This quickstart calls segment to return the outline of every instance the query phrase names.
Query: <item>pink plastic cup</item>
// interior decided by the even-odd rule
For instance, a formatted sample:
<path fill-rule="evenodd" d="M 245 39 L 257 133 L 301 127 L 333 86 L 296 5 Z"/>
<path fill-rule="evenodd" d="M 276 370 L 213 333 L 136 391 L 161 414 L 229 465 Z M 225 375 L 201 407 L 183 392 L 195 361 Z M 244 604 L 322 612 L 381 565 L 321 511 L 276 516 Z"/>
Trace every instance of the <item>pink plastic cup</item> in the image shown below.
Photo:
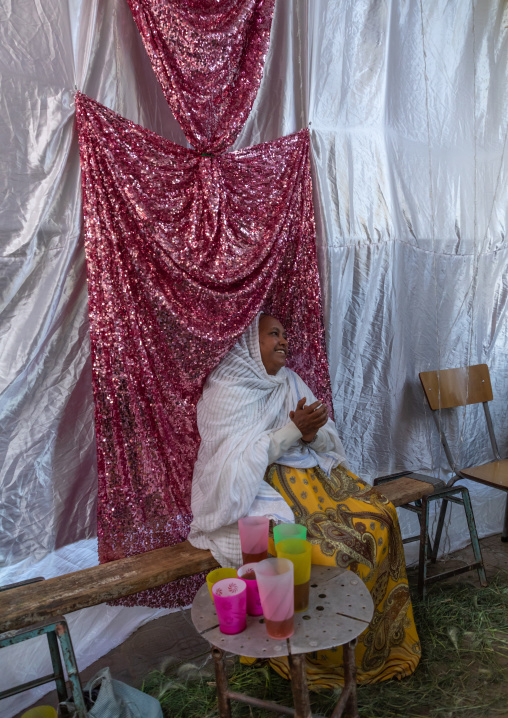
<path fill-rule="evenodd" d="M 294 568 L 292 562 L 284 558 L 269 558 L 258 563 L 256 567 L 256 575 L 263 612 L 268 635 L 272 638 L 281 639 L 290 637 L 294 632 Z"/>
<path fill-rule="evenodd" d="M 240 519 L 238 522 L 243 560 L 243 564 L 260 561 L 267 558 L 269 521 L 267 517 L 259 516 L 248 516 Z"/>
<path fill-rule="evenodd" d="M 218 618 L 220 631 L 225 634 L 231 635 L 241 633 L 246 627 L 247 586 L 244 580 L 237 578 L 226 578 L 215 583 L 212 587 L 212 591 L 214 603 Z"/>
<path fill-rule="evenodd" d="M 247 614 L 253 616 L 258 616 L 263 614 L 255 572 L 258 563 L 248 563 L 238 569 L 238 576 L 244 580 L 247 586 Z"/>

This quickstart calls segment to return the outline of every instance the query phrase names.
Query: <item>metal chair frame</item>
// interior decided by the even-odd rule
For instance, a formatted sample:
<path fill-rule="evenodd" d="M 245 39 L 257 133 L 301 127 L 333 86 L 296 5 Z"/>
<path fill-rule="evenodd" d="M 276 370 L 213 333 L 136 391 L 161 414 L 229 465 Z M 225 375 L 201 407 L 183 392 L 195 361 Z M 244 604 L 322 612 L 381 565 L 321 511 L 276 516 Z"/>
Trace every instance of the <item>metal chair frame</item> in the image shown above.
<path fill-rule="evenodd" d="M 508 492 L 508 460 L 501 459 L 488 403 L 493 399 L 493 394 L 488 367 L 485 363 L 461 368 L 421 372 L 419 377 L 447 459 L 454 474 L 446 484 L 429 476 L 405 472 L 377 478 L 374 485 L 406 476 L 415 478 L 434 485 L 433 492 L 420 498 L 423 492 L 415 491 L 413 500 L 401 489 L 399 506 L 417 513 L 420 524 L 420 535 L 407 538 L 403 542 L 420 541 L 419 571 L 418 588 L 423 598 L 428 583 L 467 571 L 477 569 L 482 587 L 487 585 L 486 577 L 468 489 L 454 484 L 460 479 L 474 480 Z M 441 412 L 461 406 L 482 403 L 494 459 L 478 466 L 459 468 L 451 450 L 442 426 Z M 475 561 L 469 565 L 430 577 L 426 576 L 428 560 L 435 563 L 441 539 L 448 503 L 459 503 L 465 510 Z M 432 500 L 442 500 L 433 546 L 429 537 L 429 505 Z M 507 496 L 502 541 L 508 541 L 508 500 Z M 392 496 L 396 497 L 396 492 L 391 492 Z"/>
<path fill-rule="evenodd" d="M 403 544 L 419 541 L 418 591 L 422 599 L 427 595 L 427 585 L 471 570 L 477 570 L 481 586 L 487 586 L 486 575 L 468 489 L 461 486 L 445 486 L 442 482 L 424 474 L 409 472 L 400 472 L 388 476 L 380 477 L 374 480 L 375 486 L 406 476 L 432 484 L 435 488 L 433 493 L 409 503 L 402 504 L 400 507 L 417 514 L 420 525 L 420 533 L 406 538 L 402 540 Z M 440 515 L 441 520 L 442 507 L 450 502 L 464 506 L 474 557 L 474 562 L 458 568 L 442 572 L 432 576 L 428 576 L 428 562 L 436 563 L 444 520 L 438 522 L 435 539 L 432 544 L 429 534 L 430 514 L 430 503 L 436 500 L 442 500 Z"/>
<path fill-rule="evenodd" d="M 476 480 L 466 474 L 466 466 L 461 470 L 458 466 L 442 427 L 441 412 L 454 407 L 480 403 L 482 404 L 493 455 L 493 461 L 502 461 L 498 446 L 488 402 L 493 399 L 492 389 L 490 383 L 490 377 L 487 365 L 478 365 L 471 367 L 465 367 L 466 370 L 482 370 L 484 378 L 480 382 L 486 386 L 482 391 L 483 397 L 487 397 L 487 400 L 481 401 L 465 398 L 459 399 L 450 406 L 441 407 L 439 398 L 437 408 L 433 408 L 425 384 L 424 376 L 431 372 L 423 372 L 419 375 L 432 415 L 435 424 L 448 462 L 454 474 L 447 483 L 446 487 L 452 487 L 459 479 Z M 508 496 L 507 494 L 503 527 L 501 540 L 508 543 Z M 440 513 L 437 530 L 437 534 L 441 535 L 448 503 L 444 500 Z M 446 372 L 456 371 L 458 370 L 442 370 Z M 503 490 L 499 485 L 498 489 Z"/>
<path fill-rule="evenodd" d="M 443 410 L 431 410 L 433 418 L 437 428 L 444 451 L 448 462 L 454 474 L 446 485 L 449 487 L 453 486 L 457 480 L 461 479 L 474 480 L 469 477 L 465 476 L 458 467 L 438 417 L 437 413 Z M 500 461 L 501 458 L 496 439 L 489 407 L 487 402 L 482 402 L 490 440 L 495 460 Z M 505 506 L 505 511 L 502 535 L 501 540 L 508 543 L 508 495 Z M 445 518 L 447 504 L 443 503 L 439 517 L 437 531 L 441 534 Z"/>
<path fill-rule="evenodd" d="M 87 712 L 69 629 L 65 618 L 59 616 L 50 621 L 38 624 L 30 628 L 4 634 L 0 634 L 0 648 L 19 643 L 42 635 L 46 635 L 54 673 L 24 683 L 0 692 L 0 700 L 55 680 L 59 703 L 65 703 L 68 699 L 65 678 L 59 647 L 59 641 L 62 651 L 63 659 L 70 683 L 76 711 L 73 715 L 77 718 L 87 718 Z M 41 577 L 5 586 L 0 586 L 0 591 L 6 591 L 10 589 L 45 580 Z"/>

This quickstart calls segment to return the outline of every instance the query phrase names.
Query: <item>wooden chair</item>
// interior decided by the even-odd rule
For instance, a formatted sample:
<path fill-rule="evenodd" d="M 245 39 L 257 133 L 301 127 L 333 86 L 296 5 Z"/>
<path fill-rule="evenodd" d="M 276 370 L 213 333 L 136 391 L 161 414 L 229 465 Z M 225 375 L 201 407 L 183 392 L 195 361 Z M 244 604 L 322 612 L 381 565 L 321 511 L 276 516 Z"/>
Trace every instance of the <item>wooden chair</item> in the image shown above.
<path fill-rule="evenodd" d="M 447 459 L 454 475 L 447 485 L 452 486 L 458 479 L 468 479 L 508 492 L 508 459 L 501 459 L 494 431 L 488 402 L 494 400 L 488 367 L 485 363 L 461 368 L 423 372 L 419 374 L 423 389 L 434 418 Z M 493 455 L 493 460 L 486 463 L 470 467 L 460 468 L 453 455 L 444 432 L 442 419 L 444 412 L 457 407 L 482 403 Z M 438 523 L 436 537 L 440 537 L 444 522 L 448 502 L 443 500 Z M 502 541 L 508 541 L 508 496 L 507 498 L 502 536 Z"/>
<path fill-rule="evenodd" d="M 405 472 L 377 478 L 373 484 L 397 506 L 416 512 L 420 522 L 420 535 L 407 538 L 402 542 L 420 541 L 419 573 L 418 586 L 421 597 L 425 596 L 427 584 L 465 571 L 478 570 L 481 586 L 487 584 L 468 488 L 454 485 L 458 479 L 470 479 L 508 492 L 508 459 L 501 459 L 493 427 L 488 404 L 494 398 L 487 365 L 482 364 L 462 368 L 423 372 L 419 374 L 423 389 L 439 432 L 446 456 L 454 475 L 447 484 L 424 474 Z M 494 459 L 484 464 L 460 469 L 454 458 L 443 429 L 442 412 L 458 407 L 482 402 Z M 458 503 L 464 507 L 474 555 L 474 562 L 456 569 L 429 577 L 427 573 L 428 560 L 435 564 L 442 534 L 447 507 L 449 502 Z M 429 537 L 429 503 L 434 500 L 442 501 L 433 545 Z M 508 501 L 507 497 L 502 541 L 508 541 Z"/>

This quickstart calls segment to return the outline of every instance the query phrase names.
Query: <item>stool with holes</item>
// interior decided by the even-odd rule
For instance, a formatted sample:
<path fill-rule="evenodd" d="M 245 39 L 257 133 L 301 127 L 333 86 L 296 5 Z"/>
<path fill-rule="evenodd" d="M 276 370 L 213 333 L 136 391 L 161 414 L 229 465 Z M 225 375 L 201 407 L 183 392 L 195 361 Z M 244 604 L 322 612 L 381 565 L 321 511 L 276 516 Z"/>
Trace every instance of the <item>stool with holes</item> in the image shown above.
<path fill-rule="evenodd" d="M 357 636 L 363 632 L 372 619 L 373 604 L 369 591 L 359 577 L 350 571 L 324 566 L 312 566 L 309 607 L 305 612 L 295 613 L 294 634 L 289 639 L 278 640 L 269 638 L 262 618 L 247 616 L 247 630 L 235 635 L 225 635 L 219 631 L 217 615 L 206 584 L 198 592 L 192 605 L 191 616 L 196 629 L 212 646 L 211 652 L 214 659 L 219 713 L 221 718 L 231 718 L 230 700 L 236 700 L 257 707 L 299 718 L 312 718 L 305 669 L 305 654 L 343 644 L 345 684 L 331 718 L 358 718 L 356 686 L 355 646 Z M 289 660 L 294 709 L 229 690 L 224 663 L 224 651 L 249 657 L 266 658 L 288 655 Z"/>

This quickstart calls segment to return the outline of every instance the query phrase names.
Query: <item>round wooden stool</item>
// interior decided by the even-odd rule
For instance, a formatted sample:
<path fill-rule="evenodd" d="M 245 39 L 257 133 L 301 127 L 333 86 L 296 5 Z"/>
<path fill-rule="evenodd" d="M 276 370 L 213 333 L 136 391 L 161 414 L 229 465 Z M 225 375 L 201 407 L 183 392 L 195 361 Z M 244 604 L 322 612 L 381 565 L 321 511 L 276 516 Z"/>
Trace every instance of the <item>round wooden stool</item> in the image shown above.
<path fill-rule="evenodd" d="M 219 630 L 217 615 L 206 584 L 198 592 L 194 600 L 191 611 L 192 620 L 197 630 L 211 645 L 215 668 L 219 714 L 221 718 L 231 718 L 230 700 L 237 700 L 251 705 L 298 718 L 312 718 L 305 669 L 305 654 L 343 645 L 345 685 L 331 718 L 358 718 L 356 691 L 355 645 L 357 636 L 363 632 L 371 620 L 373 613 L 373 603 L 369 592 L 364 583 L 351 571 L 325 566 L 312 566 L 310 586 L 310 598 L 308 610 L 294 615 L 295 630 L 292 637 L 280 640 L 271 639 L 267 634 L 263 618 L 247 616 L 247 628 L 241 634 L 225 635 Z M 224 662 L 224 651 L 249 657 L 264 658 L 288 656 L 290 666 L 294 708 L 290 708 L 235 692 L 229 691 Z"/>

